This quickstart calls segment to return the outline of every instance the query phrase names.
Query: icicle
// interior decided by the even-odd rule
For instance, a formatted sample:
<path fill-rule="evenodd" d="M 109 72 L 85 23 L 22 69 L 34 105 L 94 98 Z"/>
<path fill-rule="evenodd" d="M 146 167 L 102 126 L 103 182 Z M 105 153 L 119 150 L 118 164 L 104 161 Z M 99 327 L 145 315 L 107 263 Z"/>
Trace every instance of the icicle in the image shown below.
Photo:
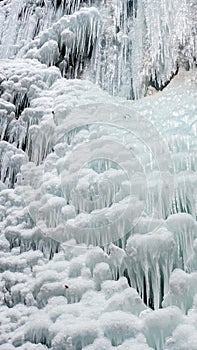
<path fill-rule="evenodd" d="M 182 268 L 186 268 L 188 259 L 191 255 L 193 251 L 193 242 L 194 240 L 197 236 L 197 228 L 196 223 L 192 216 L 188 214 L 180 213 L 179 214 L 175 214 L 170 216 L 169 217 L 166 221 L 165 225 L 169 231 L 173 233 L 173 237 L 176 243 L 177 247 L 177 252 L 174 257 L 175 261 L 175 266 L 178 267 Z"/>
<path fill-rule="evenodd" d="M 131 286 L 137 289 L 140 295 L 146 304 L 157 309 L 160 307 L 164 293 L 168 291 L 169 286 L 168 286 L 170 274 L 173 269 L 175 247 L 175 243 L 171 233 L 165 229 L 160 229 L 156 231 L 148 234 L 140 235 L 139 234 L 129 238 L 128 240 L 126 249 L 128 256 L 125 263 L 131 283 Z"/>

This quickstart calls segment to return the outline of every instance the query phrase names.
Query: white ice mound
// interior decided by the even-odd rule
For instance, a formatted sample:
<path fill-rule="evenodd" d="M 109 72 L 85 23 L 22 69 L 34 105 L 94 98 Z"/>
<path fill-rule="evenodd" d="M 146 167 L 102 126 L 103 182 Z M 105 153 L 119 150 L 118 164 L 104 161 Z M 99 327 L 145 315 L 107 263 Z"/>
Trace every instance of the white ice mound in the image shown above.
<path fill-rule="evenodd" d="M 184 313 L 187 313 L 190 308 L 192 307 L 194 299 L 194 297 L 197 293 L 197 273 L 195 272 L 189 274 L 180 269 L 175 269 L 172 273 L 169 283 L 170 287 L 169 291 L 164 297 L 163 306 L 174 305 L 178 306 L 179 308 L 183 310 Z"/>
<path fill-rule="evenodd" d="M 196 345 L 197 341 L 196 332 L 196 327 L 190 324 L 186 324 L 182 325 L 179 325 L 173 333 L 173 337 L 170 337 L 166 342 L 165 350 L 183 350 L 187 348 L 192 349 L 190 350 L 195 350 L 197 349 Z"/>
<path fill-rule="evenodd" d="M 149 312 L 142 315 L 144 322 L 145 331 L 144 331 L 146 336 L 147 342 L 152 348 L 157 350 L 164 349 L 164 345 L 167 338 L 168 339 L 176 327 L 184 320 L 183 315 L 179 308 L 175 307 L 169 307 L 163 309 L 157 310 L 153 312 Z"/>

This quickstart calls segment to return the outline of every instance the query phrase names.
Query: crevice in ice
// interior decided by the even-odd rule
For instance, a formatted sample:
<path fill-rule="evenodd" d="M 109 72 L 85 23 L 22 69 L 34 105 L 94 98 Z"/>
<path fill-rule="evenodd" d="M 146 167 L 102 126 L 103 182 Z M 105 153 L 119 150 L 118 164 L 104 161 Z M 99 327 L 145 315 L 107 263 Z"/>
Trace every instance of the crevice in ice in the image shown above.
<path fill-rule="evenodd" d="M 164 81 L 166 82 L 158 81 L 157 74 L 155 71 L 154 78 L 152 75 L 148 84 L 148 87 L 150 87 L 150 86 L 156 89 L 156 91 L 161 91 L 169 85 L 172 80 L 179 72 L 180 67 L 178 65 L 177 63 L 177 67 L 175 71 L 173 72 L 172 73 L 168 80 Z"/>
<path fill-rule="evenodd" d="M 92 57 L 94 48 L 98 37 L 100 25 L 100 17 L 96 8 L 82 8 L 69 16 L 64 15 L 51 27 L 40 34 L 29 44 L 20 51 L 18 55 L 21 57 L 38 59 L 42 63 L 49 65 L 47 66 L 55 65 L 59 68 L 63 77 L 70 78 L 79 78 L 84 70 L 84 69 Z"/>
<path fill-rule="evenodd" d="M 29 107 L 30 106 L 30 102 L 29 102 L 27 94 L 25 92 L 24 96 L 22 96 L 19 94 L 17 94 L 14 96 L 13 103 L 16 107 L 15 113 L 15 117 L 17 120 L 25 108 Z"/>
<path fill-rule="evenodd" d="M 65 12 L 67 13 L 65 14 L 71 14 L 78 10 L 82 6 L 91 6 L 94 2 L 95 4 L 95 0 L 52 0 L 52 3 L 56 10 L 60 9 Z"/>

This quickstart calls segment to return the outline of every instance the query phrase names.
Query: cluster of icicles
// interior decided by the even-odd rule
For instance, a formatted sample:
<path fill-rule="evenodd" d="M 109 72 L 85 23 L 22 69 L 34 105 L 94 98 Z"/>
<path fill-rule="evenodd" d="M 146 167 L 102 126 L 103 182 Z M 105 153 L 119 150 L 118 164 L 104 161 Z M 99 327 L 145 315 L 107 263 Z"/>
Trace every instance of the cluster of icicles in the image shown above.
<path fill-rule="evenodd" d="M 184 72 L 165 91 L 137 102 L 127 102 L 111 97 L 88 81 L 63 79 L 57 68 L 45 66 L 35 60 L 1 61 L 2 92 L 1 101 L 1 224 L 1 243 L 2 255 L 0 261 L 2 279 L 1 287 L 3 318 L 2 328 L 7 327 L 1 342 L 4 347 L 23 350 L 27 346 L 31 349 L 103 349 L 107 346 L 120 350 L 140 348 L 144 350 L 183 349 L 191 337 L 191 347 L 195 344 L 196 284 L 197 251 L 196 198 L 196 163 L 195 80 L 192 74 Z M 27 103 L 21 106 L 21 113 L 16 119 L 17 109 L 25 95 Z"/>
<path fill-rule="evenodd" d="M 70 78 L 78 78 L 85 77 L 97 83 L 111 94 L 125 97 L 129 99 L 143 97 L 147 92 L 148 85 L 152 85 L 157 89 L 162 89 L 172 78 L 176 74 L 179 67 L 183 66 L 188 69 L 195 67 L 196 57 L 196 30 L 195 21 L 196 5 L 194 0 L 184 0 L 180 4 L 179 0 L 146 1 L 142 0 L 113 0 L 108 2 L 95 0 L 59 0 L 47 1 L 37 0 L 35 4 L 30 0 L 3 0 L 1 4 L 1 23 L 5 25 L 0 27 L 1 47 L 1 58 L 12 58 L 16 57 L 35 58 L 49 66 L 56 65 L 60 70 L 63 77 Z"/>
<path fill-rule="evenodd" d="M 192 68 L 194 52 L 193 2 L 184 0 L 181 5 L 174 1 L 155 3 L 145 1 L 51 1 L 3 0 L 0 5 L 0 15 L 5 27 L 0 28 L 2 58 L 0 62 L 0 200 L 0 289 L 1 329 L 0 350 L 82 350 L 186 350 L 196 350 L 197 280 L 197 155 L 196 90 L 195 71 L 187 72 L 182 69 L 164 91 L 136 102 L 112 97 L 85 78 L 93 79 L 112 94 L 132 98 L 144 95 L 150 82 L 161 87 L 176 71 L 178 62 Z"/>

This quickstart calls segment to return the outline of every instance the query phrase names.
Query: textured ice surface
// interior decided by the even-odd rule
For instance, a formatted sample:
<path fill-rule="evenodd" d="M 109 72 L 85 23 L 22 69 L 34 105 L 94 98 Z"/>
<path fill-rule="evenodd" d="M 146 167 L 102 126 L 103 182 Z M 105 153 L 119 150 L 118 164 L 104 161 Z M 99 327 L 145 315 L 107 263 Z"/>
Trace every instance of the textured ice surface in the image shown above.
<path fill-rule="evenodd" d="M 24 125 L 26 141 L 22 151 L 18 143 L 17 152 L 22 152 L 26 164 L 21 164 L 21 174 L 17 174 L 10 187 L 7 180 L 2 178 L 1 195 L 2 234 L 1 239 L 2 254 L 0 259 L 2 332 L 1 347 L 24 349 L 28 346 L 33 349 L 99 349 L 105 348 L 155 350 L 184 348 L 189 335 L 179 338 L 181 323 L 193 335 L 196 329 L 195 318 L 196 271 L 196 164 L 195 160 L 196 134 L 194 114 L 195 104 L 195 82 L 191 73 L 186 73 L 180 82 L 178 78 L 162 92 L 135 103 L 114 100 L 89 82 L 77 80 L 67 81 L 59 76 L 56 70 L 36 63 L 41 71 L 39 79 L 46 85 L 40 88 L 36 96 L 32 95 L 19 118 Z M 192 166 L 180 167 L 173 162 L 175 154 Z M 16 66 L 11 68 L 20 79 L 19 73 L 22 61 L 16 61 Z M 180 173 L 190 191 L 186 191 L 179 179 Z M 179 104 L 178 119 L 175 111 L 174 100 Z M 34 62 L 28 61 L 28 69 L 34 71 Z M 47 82 L 45 72 L 47 68 L 52 75 Z M 8 149 L 15 144 L 2 140 Z M 186 197 L 181 195 L 182 189 L 189 199 L 189 206 Z M 181 129 L 183 121 L 187 125 L 187 129 Z M 162 148 L 157 149 L 157 141 Z M 191 346 L 196 343 L 191 339 Z M 160 307 L 164 309 L 152 311 Z M 188 128 L 190 137 L 187 139 Z"/>
<path fill-rule="evenodd" d="M 67 1 L 60 0 L 46 1 L 39 0 L 35 3 L 30 0 L 3 0 L 1 4 L 1 23 L 0 27 L 1 49 L 1 58 L 7 57 L 12 58 L 16 56 L 23 57 L 36 58 L 47 65 L 56 64 L 64 77 L 79 77 L 83 75 L 92 79 L 113 95 L 118 95 L 130 98 L 143 96 L 146 92 L 151 93 L 151 89 L 164 87 L 177 71 L 178 67 L 183 66 L 187 68 L 195 67 L 196 51 L 196 27 L 195 23 L 196 17 L 196 4 L 194 0 L 183 0 L 180 5 L 178 0 L 147 1 L 141 0 L 115 0 L 107 2 L 105 0 Z"/>
<path fill-rule="evenodd" d="M 181 69 L 194 67 L 195 5 L 193 1 L 122 1 L 53 1 L 5 0 L 0 2 L 0 34 L 1 38 L 0 83 L 0 283 L 0 350 L 113 350 L 196 350 L 197 314 L 197 175 L 196 71 Z M 95 81 L 112 95 L 119 95 L 129 98 L 144 96 L 148 87 L 147 97 L 137 102 L 110 96 L 89 80 Z M 180 72 L 162 92 L 155 93 L 155 88 L 163 87 L 177 70 L 177 64 Z"/>

